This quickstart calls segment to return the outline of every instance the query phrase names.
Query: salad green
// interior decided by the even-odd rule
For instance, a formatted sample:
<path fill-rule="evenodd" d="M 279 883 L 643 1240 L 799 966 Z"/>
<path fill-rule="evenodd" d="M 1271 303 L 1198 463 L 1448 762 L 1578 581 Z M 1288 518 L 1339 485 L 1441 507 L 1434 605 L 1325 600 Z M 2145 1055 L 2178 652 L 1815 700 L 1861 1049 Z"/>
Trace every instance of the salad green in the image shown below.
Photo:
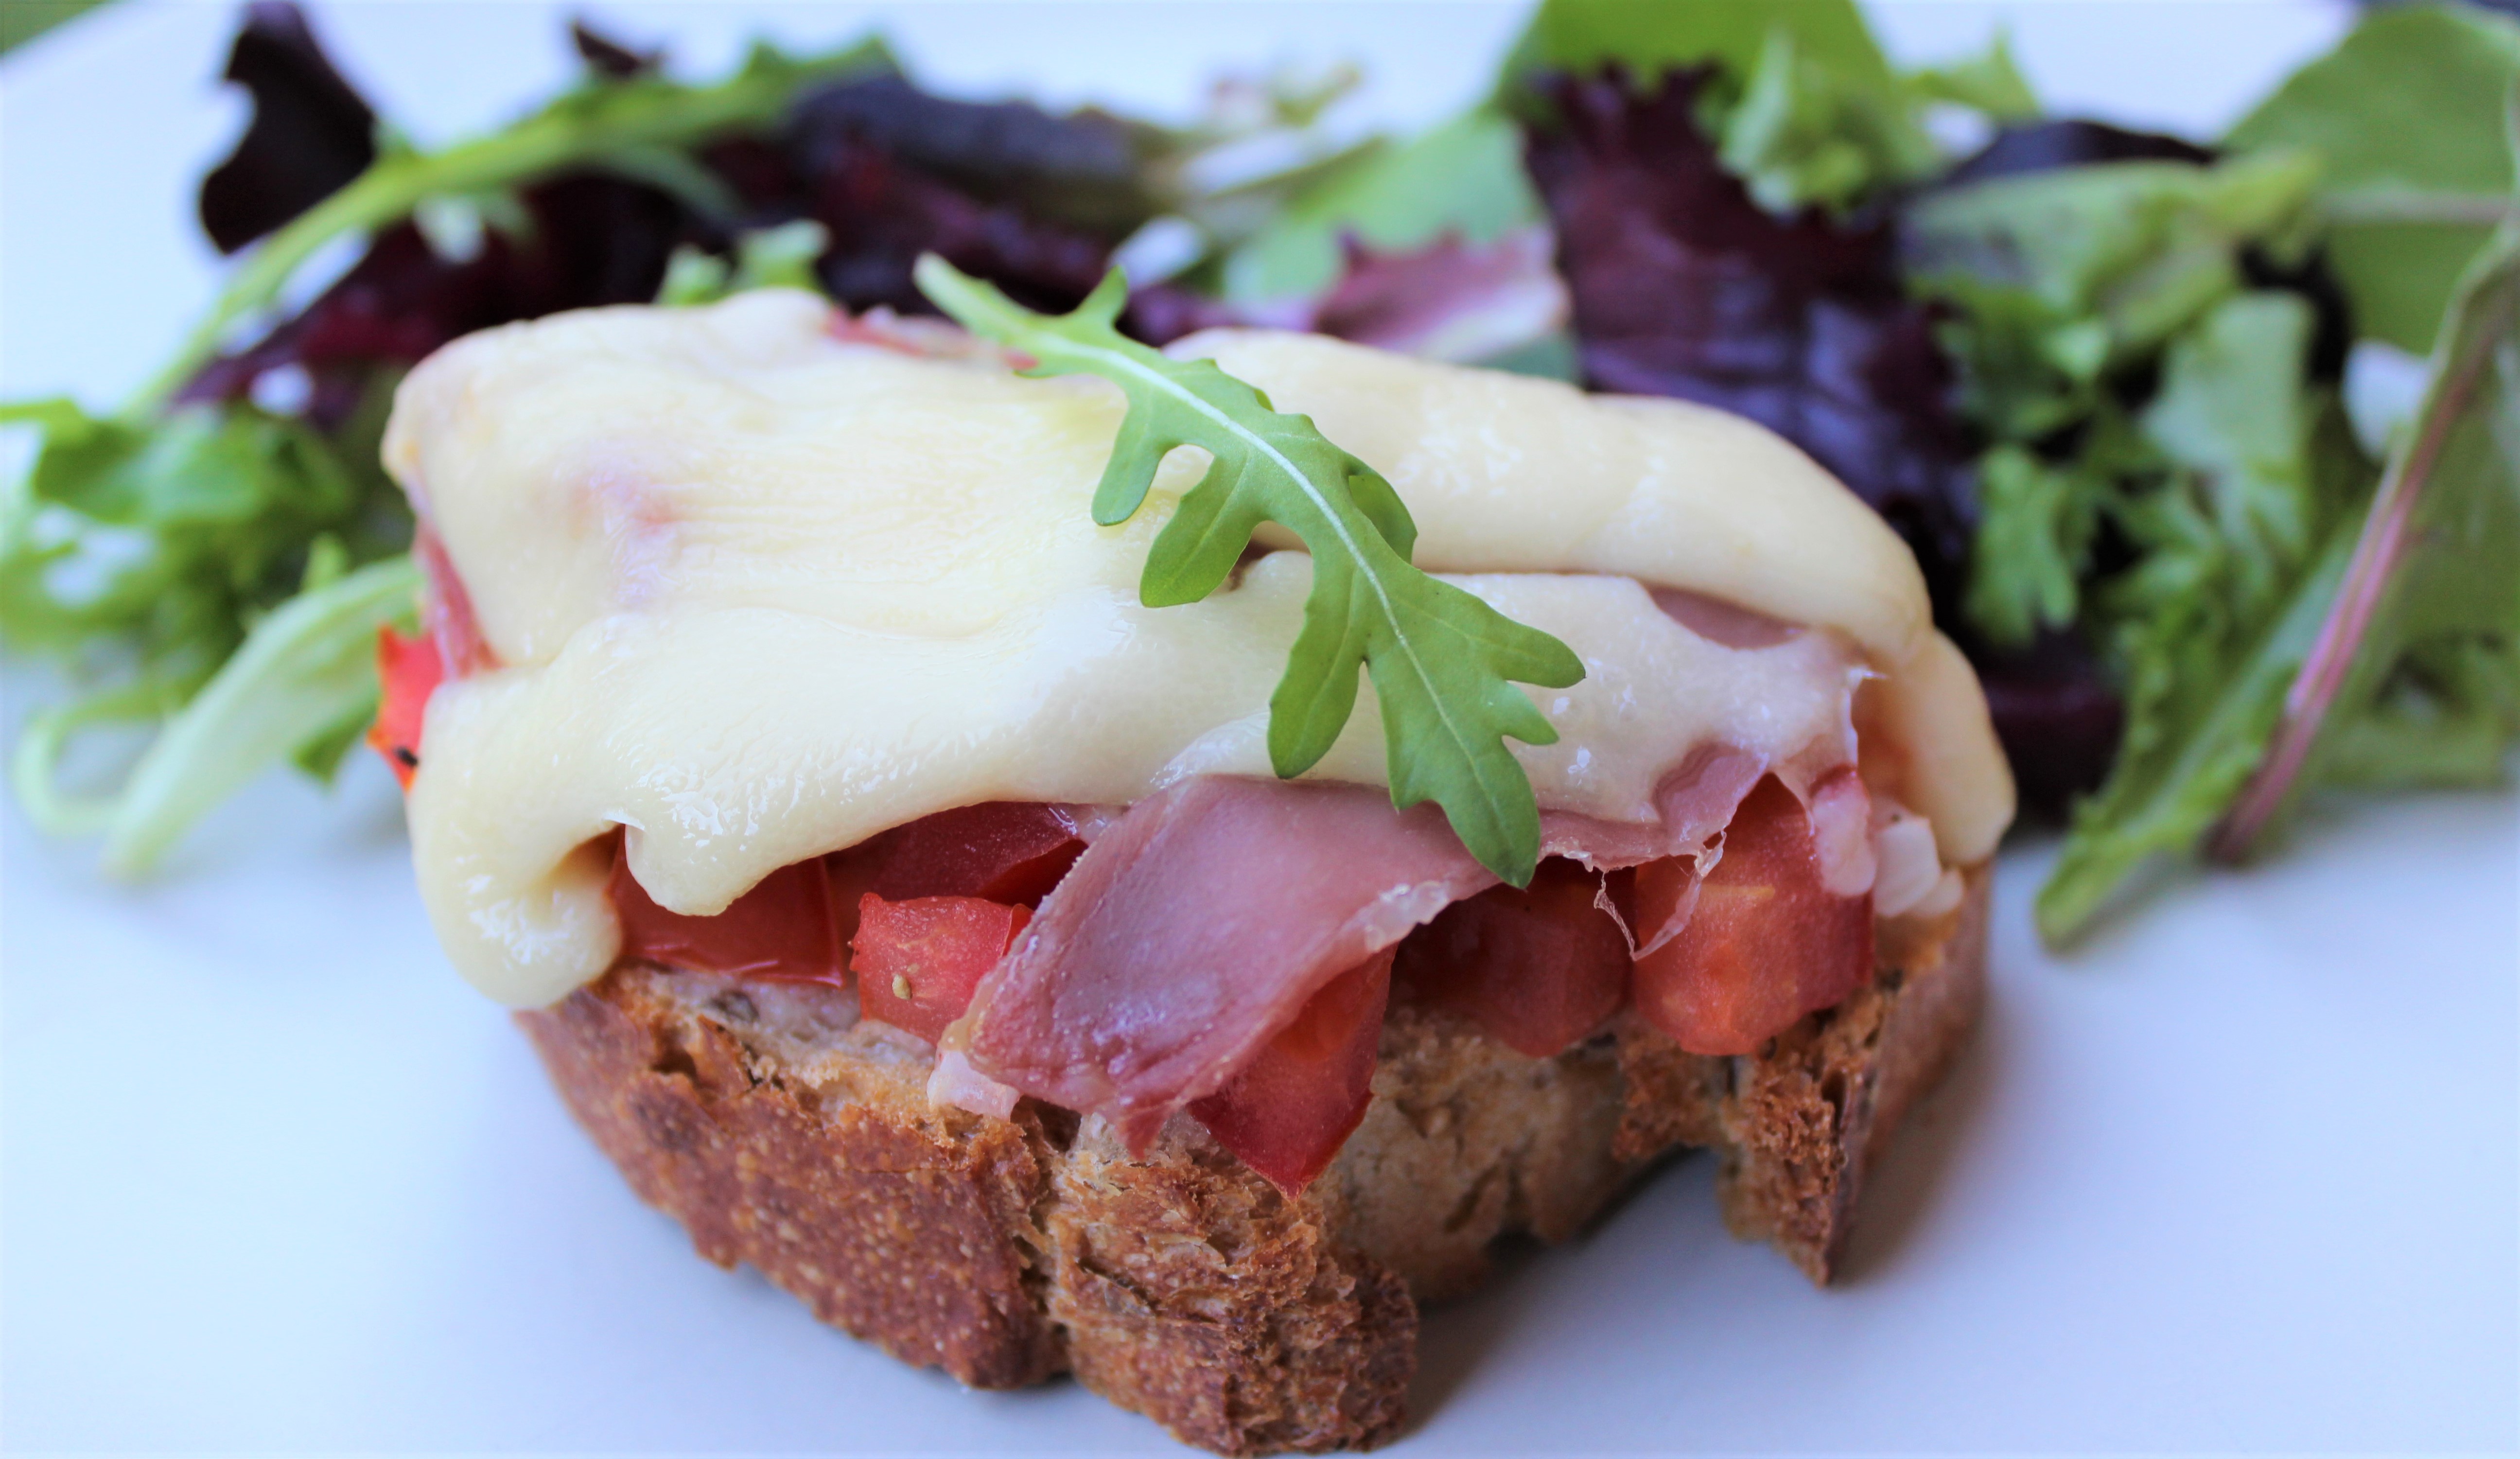
<path fill-rule="evenodd" d="M 1349 145 L 1320 127 L 1346 80 L 1243 88 L 1240 114 L 1179 129 L 926 96 L 874 40 L 809 60 L 763 49 L 716 85 L 674 82 L 637 53 L 580 34 L 588 77 L 544 109 L 490 136 L 424 155 L 379 127 L 365 173 L 240 204 L 266 234 L 151 388 L 118 415 L 54 399 L 0 407 L 43 445 L 0 502 L 0 637 L 68 664 L 78 695 L 30 718 L 12 767 L 22 804 L 50 830 L 106 834 L 111 865 L 139 871 L 217 797 L 278 759 L 326 776 L 360 730 L 375 689 L 360 644 L 411 611 L 410 513 L 375 460 L 389 389 L 409 362 L 469 329 L 598 301 L 699 302 L 761 284 L 816 284 L 854 310 L 937 306 L 1046 362 L 1146 370 L 1098 514 L 1127 516 L 1164 440 L 1219 446 L 1212 539 L 1166 531 L 1147 574 L 1148 602 L 1199 597 L 1259 519 L 1285 521 L 1353 572 L 1319 585 L 1271 722 L 1279 769 L 1310 764 L 1348 717 L 1362 661 L 1383 702 L 1398 796 L 1438 800 L 1491 867 L 1529 873 L 1532 801 L 1501 740 L 1547 734 L 1512 680 L 1559 683 L 1576 672 L 1553 641 L 1359 585 L 1413 583 L 1405 510 L 1317 436 L 1294 478 L 1255 468 L 1288 424 L 1223 377 L 1194 383 L 1211 418 L 1154 389 L 1182 369 L 1135 347 L 1218 322 L 1294 323 L 1369 341 L 1528 335 L 1495 360 L 1610 389 L 1677 394 L 1752 415 L 1819 456 L 1916 547 L 1942 625 L 1977 662 L 2019 777 L 2068 827 L 2038 916 L 2051 940 L 2079 935 L 2164 858 L 2255 855 L 2318 789 L 2495 783 L 2520 731 L 2520 23 L 2449 0 L 2375 8 L 2218 139 L 2172 139 L 2047 114 L 2000 35 L 1982 54 L 1915 71 L 1893 66 L 1852 0 L 1732 6 L 1543 0 L 1480 104 L 1420 135 Z M 69 744 L 113 722 L 159 728 L 118 793 L 82 796 L 62 784 Z M 296 21 L 269 35 L 336 105 L 365 114 Z M 349 237 L 369 252 L 311 304 L 281 303 L 319 253 Z M 2358 379 L 2425 378 L 2405 420 L 2377 422 Z M 1255 174 L 1213 164 L 1263 133 L 1296 161 Z M 1514 304 L 1467 335 L 1424 326 L 1511 293 Z M 1454 646 L 1401 672 L 1421 627 Z M 1953 147 L 1955 110 L 1991 140 Z"/>

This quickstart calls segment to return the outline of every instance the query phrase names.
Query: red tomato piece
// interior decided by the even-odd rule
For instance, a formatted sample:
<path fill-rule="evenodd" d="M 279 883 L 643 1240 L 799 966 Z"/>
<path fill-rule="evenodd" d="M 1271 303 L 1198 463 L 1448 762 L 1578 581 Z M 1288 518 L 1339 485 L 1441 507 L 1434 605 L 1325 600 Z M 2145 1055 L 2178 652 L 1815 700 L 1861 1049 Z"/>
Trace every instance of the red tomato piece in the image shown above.
<path fill-rule="evenodd" d="M 642 958 L 679 969 L 843 985 L 845 976 L 824 870 L 818 858 L 774 871 L 718 915 L 701 917 L 673 913 L 656 904 L 632 876 L 625 856 L 617 848 L 608 889 L 623 930 L 622 956 Z"/>
<path fill-rule="evenodd" d="M 379 677 L 382 691 L 378 715 L 367 734 L 367 743 L 383 756 L 406 791 L 419 764 L 419 751 L 427 704 L 446 672 L 435 636 L 426 632 L 406 639 L 388 624 L 380 628 L 377 656 Z"/>
<path fill-rule="evenodd" d="M 949 895 L 888 900 L 869 892 L 861 898 L 851 960 L 858 980 L 862 1013 L 934 1041 L 967 1010 L 977 983 L 995 967 L 1031 918 L 1031 909 L 971 896 Z"/>
<path fill-rule="evenodd" d="M 1870 896 L 1831 896 L 1822 887 L 1813 835 L 1800 801 L 1772 776 L 1745 798 L 1726 833 L 1723 857 L 1699 887 L 1694 911 L 1679 935 L 1635 963 L 1635 996 L 1641 1013 L 1689 1052 L 1710 1055 L 1747 1054 L 1811 1012 L 1839 1003 L 1871 977 L 1873 945 Z M 1668 866 L 1638 876 L 1638 899 L 1642 915 L 1662 895 L 1677 896 Z"/>
<path fill-rule="evenodd" d="M 1456 903 L 1401 943 L 1394 974 L 1424 1001 L 1464 1014 L 1508 1045 L 1531 1057 L 1552 1057 L 1598 1028 L 1625 1000 L 1632 963 L 1627 942 L 1616 921 L 1597 904 L 1602 879 L 1571 859 L 1552 858 L 1542 863 L 1527 890 L 1501 886 Z"/>
<path fill-rule="evenodd" d="M 855 921 L 862 896 L 871 893 L 892 902 L 937 896 L 978 897 L 994 902 L 1035 907 L 1066 873 L 1085 848 L 1069 816 L 1058 807 L 1041 803 L 1001 801 L 954 808 L 888 830 L 827 859 L 843 941 L 855 936 Z"/>
<path fill-rule="evenodd" d="M 871 892 L 890 901 L 935 896 L 965 896 L 1036 907 L 1085 849 L 1072 821 L 1060 808 L 1041 803 L 1000 801 L 961 807 L 937 813 L 879 834 L 831 859 L 834 884 L 842 895 L 842 906 L 854 908 L 858 896 Z"/>
<path fill-rule="evenodd" d="M 1326 984 L 1223 1090 L 1190 1104 L 1189 1111 L 1219 1142 L 1291 1198 L 1299 1194 L 1328 1164 L 1367 1112 L 1395 949 L 1386 949 Z"/>

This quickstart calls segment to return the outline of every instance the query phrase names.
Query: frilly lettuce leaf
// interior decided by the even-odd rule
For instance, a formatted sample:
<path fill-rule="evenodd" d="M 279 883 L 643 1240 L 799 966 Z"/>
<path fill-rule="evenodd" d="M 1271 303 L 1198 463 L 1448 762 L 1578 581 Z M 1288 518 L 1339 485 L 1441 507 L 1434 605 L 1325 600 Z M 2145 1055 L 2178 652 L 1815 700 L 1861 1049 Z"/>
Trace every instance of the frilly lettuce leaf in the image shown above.
<path fill-rule="evenodd" d="M 120 876 L 141 876 L 194 823 L 270 765 L 291 757 L 325 772 L 374 717 L 380 694 L 375 666 L 378 630 L 388 622 L 409 626 L 416 616 L 421 574 L 408 555 L 370 564 L 299 594 L 260 620 L 202 689 L 160 728 L 118 794 L 99 809 L 106 870 Z M 31 805 L 52 794 L 41 735 L 30 731 L 18 755 L 19 793 Z"/>
<path fill-rule="evenodd" d="M 2006 361 L 2030 368 L 1979 371 L 1994 386 L 2019 391 L 2011 376 L 2050 374 L 2086 384 L 2105 368 L 2160 346 L 2173 335 L 2243 286 L 2240 251 L 2250 244 L 2296 258 L 2307 244 L 2307 209 L 2319 170 L 2314 155 L 2282 151 L 2204 166 L 2173 161 L 2130 161 L 2087 165 L 1970 183 L 1922 200 L 1908 214 L 1912 273 L 1927 292 L 2017 290 L 2006 327 L 2029 335 Z M 1988 312 L 1974 296 L 1970 317 Z"/>
<path fill-rule="evenodd" d="M 1908 90 L 1922 103 L 1962 107 L 2000 123 L 2033 122 L 2043 114 L 2043 105 L 2011 55 L 2008 33 L 2000 30 L 1984 53 L 1939 67 L 1929 67 L 1911 72 L 1905 79 Z"/>
<path fill-rule="evenodd" d="M 2168 348 L 2159 394 L 2140 416 L 2140 433 L 2169 468 L 2155 485 L 2120 490 L 2105 505 L 2113 523 L 2135 545 L 2136 565 L 2100 585 L 2095 609 L 2124 676 L 2126 730 L 2115 763 L 2100 791 L 2077 806 L 2066 843 L 2037 904 L 2038 926 L 2051 941 L 2070 939 L 2153 855 L 2191 849 L 2255 769 L 2292 679 L 2307 654 L 2351 540 L 2350 508 L 2368 479 L 2333 404 L 2306 394 L 2303 376 L 2313 325 L 2308 305 L 2290 293 L 2251 292 L 2228 298 Z"/>
<path fill-rule="evenodd" d="M 2153 431 L 2136 430 L 2122 403 L 2119 375 L 2150 362 L 2242 293 L 2247 250 L 2298 249 L 2316 165 L 2306 154 L 2280 153 L 2206 166 L 2164 160 L 2091 164 L 1972 183 L 1923 200 L 1909 214 L 1911 285 L 1954 306 L 1939 335 L 1961 362 L 1964 408 L 1996 443 L 1979 462 L 1979 527 L 1963 605 L 1973 627 L 1995 643 L 2013 646 L 2080 621 L 2095 537 L 2131 484 L 2151 480 L 2173 468 Z M 2201 374 L 2196 397 L 2174 396 L 2168 429 L 2200 450 L 2223 426 L 2216 412 L 2274 409 L 2248 392 L 2265 385 L 2289 398 L 2301 388 L 2297 369 L 2285 363 L 2283 382 L 2235 378 L 2232 388 L 2208 391 Z"/>
<path fill-rule="evenodd" d="M 1887 185 L 1916 179 L 1933 170 L 1942 156 L 1919 120 L 1919 95 L 1894 70 L 1853 0 L 1771 0 L 1761 4 L 1659 3 L 1655 0 L 1544 0 L 1506 62 L 1497 98 L 1510 111 L 1529 115 L 1546 109 L 1534 85 L 1550 73 L 1588 74 L 1615 65 L 1638 88 L 1652 89 L 1666 69 L 1713 68 L 1700 120 L 1712 130 L 1727 167 L 1772 211 L 1786 212 L 1811 205 L 1845 207 Z"/>

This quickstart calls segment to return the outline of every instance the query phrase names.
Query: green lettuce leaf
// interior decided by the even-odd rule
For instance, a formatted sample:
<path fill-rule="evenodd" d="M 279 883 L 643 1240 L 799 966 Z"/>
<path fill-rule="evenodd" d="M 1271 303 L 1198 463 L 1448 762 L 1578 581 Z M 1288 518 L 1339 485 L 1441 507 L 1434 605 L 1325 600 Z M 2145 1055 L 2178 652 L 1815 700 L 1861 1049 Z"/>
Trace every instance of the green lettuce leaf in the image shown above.
<path fill-rule="evenodd" d="M 112 800 L 85 808 L 79 820 L 105 832 L 104 861 L 109 872 L 129 877 L 143 874 L 184 831 L 266 767 L 292 756 L 334 755 L 374 716 L 379 695 L 375 664 L 378 629 L 385 624 L 415 619 L 421 574 L 408 556 L 369 565 L 296 596 L 258 622 L 238 651 L 158 734 Z M 40 717 L 22 738 L 14 768 L 19 795 L 29 807 L 63 803 L 52 777 L 59 737 Z"/>
<path fill-rule="evenodd" d="M 2408 5 L 2375 7 L 2333 52 L 2301 69 L 2231 130 L 2226 145 L 2241 152 L 2302 148 L 2321 157 L 2320 204 L 2327 219 L 2328 260 L 2353 302 L 2358 332 L 2419 354 L 2429 352 L 2452 290 L 2512 205 L 2513 158 L 2503 139 L 2502 102 L 2520 73 L 2520 23 L 2474 5 Z"/>
<path fill-rule="evenodd" d="M 2223 318 L 2219 312 L 2244 296 L 2244 251 L 2299 249 L 2316 164 L 2303 153 L 2274 153 L 2207 167 L 2176 162 L 2106 163 L 1988 181 L 1926 198 L 1910 212 L 1912 288 L 1954 306 L 1939 335 L 1961 366 L 1963 410 L 1996 442 L 1980 461 L 1980 523 L 1962 608 L 1976 629 L 1997 644 L 2023 644 L 2042 628 L 2062 629 L 2083 622 L 2095 542 L 2104 524 L 2117 523 L 2180 464 L 2162 437 L 2174 434 L 2189 453 L 2212 454 L 2220 431 L 2285 414 L 2300 388 L 2292 345 L 2273 363 L 2281 379 L 2187 368 L 2164 414 L 2138 428 L 2121 403 L 2125 377 L 2151 366 L 2202 330 L 2183 357 L 2214 348 L 2210 336 L 2280 307 L 2270 295 Z M 2186 461 L 2193 471 L 2228 469 L 2230 461 Z M 2249 396 L 2260 386 L 2278 391 L 2277 405 Z"/>
<path fill-rule="evenodd" d="M 1985 53 L 1941 67 L 1920 68 L 1904 78 L 1909 91 L 1922 103 L 1964 107 L 2002 124 L 2034 121 L 2045 112 L 2038 97 L 2012 57 L 2008 34 L 2000 30 Z"/>
<path fill-rule="evenodd" d="M 1660 0 L 1544 0 L 1506 62 L 1497 98 L 1508 112 L 1528 115 L 1539 104 L 1531 84 L 1549 72 L 1586 73 L 1618 64 L 1640 87 L 1654 84 L 1665 69 L 1712 66 L 1718 72 L 1704 119 L 1717 135 L 1726 167 L 1741 178 L 1764 206 L 1784 212 L 1812 204 L 1843 208 L 1886 185 L 1918 179 L 1936 168 L 1943 157 L 1919 121 L 1920 95 L 1894 70 L 1853 0 L 1767 0 L 1763 3 L 1664 3 Z"/>
<path fill-rule="evenodd" d="M 1342 267 L 1341 239 L 1350 236 L 1377 251 L 1395 252 L 1424 247 L 1449 232 L 1480 244 L 1540 220 L 1541 208 L 1522 168 L 1520 129 L 1499 110 L 1483 105 L 1403 143 L 1372 146 L 1327 169 L 1296 191 L 1267 224 L 1234 250 L 1224 262 L 1222 281 L 1226 297 L 1241 303 L 1261 303 L 1313 295 L 1336 282 Z"/>
<path fill-rule="evenodd" d="M 1976 388 L 2017 394 L 2089 385 L 2105 369 L 2147 354 L 2242 287 L 2241 250 L 2253 245 L 2279 256 L 2298 258 L 2307 245 L 2308 205 L 2319 172 L 2317 157 L 2300 152 L 2271 152 L 2204 166 L 2168 160 L 2102 163 L 1993 179 L 1935 194 L 1909 212 L 1916 287 L 1959 301 L 1964 318 L 2004 331 L 1998 341 L 1960 340 Z M 2053 423 L 2007 421 L 2021 406 L 1981 399 L 1978 412 L 2003 429 L 2041 431 Z"/>
<path fill-rule="evenodd" d="M 684 306 L 715 302 L 734 294 L 761 288 L 780 287 L 821 292 L 813 266 L 830 242 L 829 230 L 814 220 L 800 219 L 773 227 L 748 231 L 738 237 L 734 263 L 691 245 L 679 246 L 671 256 L 654 302 L 667 306 Z"/>
<path fill-rule="evenodd" d="M 389 388 L 382 386 L 337 439 L 250 407 L 187 406 L 147 425 L 90 415 L 65 399 L 0 407 L 0 423 L 32 426 L 43 437 L 33 465 L 0 505 L 0 638 L 13 648 L 78 657 L 100 643 L 112 643 L 130 671 L 157 678 L 177 699 L 205 677 L 242 638 L 247 621 L 296 592 L 308 571 L 310 544 L 329 536 L 356 562 L 397 550 L 409 533 L 408 510 L 374 457 Z"/>
<path fill-rule="evenodd" d="M 2432 380 L 2411 429 L 2401 436 L 2331 602 L 2286 693 L 2268 752 L 2213 840 L 2214 853 L 2230 860 L 2251 854 L 2305 790 L 2322 784 L 2393 786 L 2497 782 L 2520 726 L 2520 219 L 2499 231 L 2461 281 L 2435 350 Z"/>
<path fill-rule="evenodd" d="M 2109 505 L 2111 520 L 2136 548 L 2136 565 L 2102 584 L 2092 608 L 2125 679 L 2126 728 L 2116 762 L 2100 790 L 2077 807 L 2064 848 L 2036 904 L 2042 935 L 2058 943 L 2075 936 L 2155 855 L 2190 851 L 2251 775 L 2281 710 L 2284 693 L 2308 654 L 2352 543 L 2352 508 L 2368 488 L 2368 473 L 2333 401 L 2306 392 L 2303 374 L 2314 324 L 2308 304 L 2290 293 L 2246 293 L 2225 300 L 2166 351 L 2160 391 L 2140 417 L 2141 433 L 2171 469 L 2156 486 L 2125 492 Z"/>
<path fill-rule="evenodd" d="M 2008 444 L 1992 448 L 1978 460 L 1979 522 L 1964 608 L 1973 623 L 1997 643 L 2026 644 L 2042 628 L 2065 628 L 2077 621 L 2094 539 L 2118 479 L 2105 463 L 2087 454 L 2065 462 L 2051 462 L 2021 446 Z"/>
<path fill-rule="evenodd" d="M 1271 705 L 1268 746 L 1278 775 L 1298 776 L 1328 752 L 1352 713 L 1362 669 L 1372 677 L 1383 716 L 1392 801 L 1403 808 L 1433 798 L 1472 855 L 1510 884 L 1527 886 L 1539 856 L 1539 814 L 1528 777 L 1502 742 L 1553 743 L 1556 732 L 1515 681 L 1560 688 L 1583 678 L 1582 661 L 1557 639 L 1506 617 L 1474 596 L 1410 566 L 1416 525 L 1386 479 L 1322 435 L 1307 418 L 1277 413 L 1260 393 L 1205 360 L 1176 361 L 1122 337 L 1113 326 L 1127 291 L 1117 270 L 1071 315 L 1036 316 L 930 254 L 920 261 L 917 281 L 930 299 L 972 332 L 1032 357 L 1031 375 L 1093 374 L 1116 383 L 1131 401 L 1092 506 L 1097 523 L 1115 525 L 1137 513 L 1165 455 L 1185 445 L 1208 450 L 1214 462 L 1156 535 L 1142 577 L 1141 598 L 1152 608 L 1199 601 L 1222 585 L 1261 524 L 1277 521 L 1307 543 L 1314 572 L 1301 628 Z"/>

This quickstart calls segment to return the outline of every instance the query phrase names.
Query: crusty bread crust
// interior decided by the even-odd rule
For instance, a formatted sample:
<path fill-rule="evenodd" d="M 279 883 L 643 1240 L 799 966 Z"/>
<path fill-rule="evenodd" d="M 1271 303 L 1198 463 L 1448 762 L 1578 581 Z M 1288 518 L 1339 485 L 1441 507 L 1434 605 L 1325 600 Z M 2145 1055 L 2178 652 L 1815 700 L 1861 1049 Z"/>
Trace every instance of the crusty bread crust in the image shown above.
<path fill-rule="evenodd" d="M 1974 1021 L 1983 995 L 1988 871 L 1978 867 L 1958 913 L 1886 943 L 1875 983 L 1740 1059 L 1688 1055 L 1635 1018 L 1553 1059 L 1525 1058 L 1452 1016 L 1396 1003 L 1386 1023 L 1366 1121 L 1302 1199 L 1288 1201 L 1185 1118 L 1173 1119 L 1144 1158 L 1132 1158 L 1105 1123 L 1024 1102 L 1010 1121 L 928 1105 L 931 1052 L 922 1040 L 857 1018 L 852 994 L 624 965 L 553 1008 L 518 1014 L 566 1103 L 643 1199 L 682 1220 L 702 1254 L 724 1266 L 748 1261 L 833 1325 L 977 1388 L 1021 1387 L 1062 1371 L 1193 1443 L 1227 1454 L 1367 1447 L 1400 1432 L 1420 1303 L 1476 1286 L 1498 1236 L 1521 1230 L 1552 1242 L 1576 1233 L 1636 1173 L 1678 1145 L 1720 1150 L 1723 1205 L 1732 1231 L 1772 1242 L 1816 1280 L 1826 1281 L 1843 1246 L 1866 1166 L 1909 1105 L 1941 1077 Z"/>

